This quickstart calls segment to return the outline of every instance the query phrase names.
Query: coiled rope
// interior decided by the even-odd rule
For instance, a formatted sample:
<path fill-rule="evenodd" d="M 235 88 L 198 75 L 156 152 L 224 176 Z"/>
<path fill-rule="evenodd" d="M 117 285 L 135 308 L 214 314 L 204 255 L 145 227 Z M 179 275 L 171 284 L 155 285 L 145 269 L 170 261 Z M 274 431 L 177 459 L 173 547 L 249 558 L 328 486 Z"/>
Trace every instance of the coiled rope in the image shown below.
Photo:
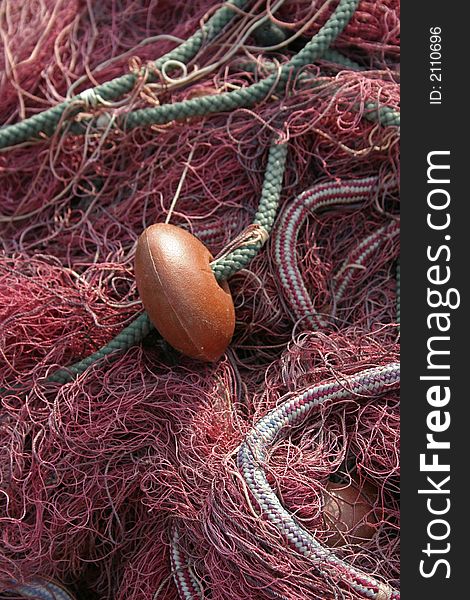
<path fill-rule="evenodd" d="M 352 206 L 364 204 L 377 189 L 378 181 L 376 177 L 367 177 L 362 179 L 339 182 L 326 182 L 318 184 L 298 196 L 292 203 L 287 205 L 279 218 L 273 238 L 276 266 L 282 291 L 296 319 L 304 321 L 307 326 L 315 330 L 327 327 L 329 322 L 325 316 L 318 313 L 306 287 L 300 270 L 295 258 L 299 231 L 310 213 L 338 206 Z M 364 240 L 364 246 L 359 246 L 349 261 L 358 264 L 366 260 L 374 250 L 391 237 L 398 235 L 398 224 L 396 223 L 377 232 L 373 238 Z M 337 301 L 341 299 L 352 273 L 347 274 L 343 271 L 337 274 L 336 291 Z"/>
<path fill-rule="evenodd" d="M 400 381 L 400 366 L 396 362 L 388 365 L 365 370 L 354 375 L 342 378 L 332 382 L 313 386 L 289 398 L 262 418 L 249 433 L 238 451 L 238 465 L 249 488 L 260 508 L 262 514 L 285 536 L 286 540 L 295 550 L 314 562 L 318 569 L 348 586 L 363 598 L 399 600 L 400 594 L 372 577 L 345 562 L 319 543 L 311 533 L 298 524 L 295 518 L 284 508 L 269 484 L 263 465 L 267 462 L 268 451 L 279 437 L 303 423 L 315 410 L 329 402 L 344 400 L 352 396 L 374 397 L 398 388 Z"/>
<path fill-rule="evenodd" d="M 262 510 L 273 524 L 285 534 L 287 540 L 301 553 L 318 564 L 320 569 L 346 583 L 361 596 L 378 600 L 384 598 L 385 586 L 371 577 L 352 567 L 321 546 L 310 533 L 304 530 L 282 506 L 269 485 L 261 465 L 265 461 L 267 449 L 287 426 L 296 426 L 317 407 L 329 401 L 340 400 L 354 394 L 375 396 L 399 385 L 399 366 L 394 364 L 362 372 L 341 381 L 313 387 L 290 399 L 264 417 L 249 434 L 239 450 L 238 463 L 246 482 Z M 268 97 L 272 90 L 284 88 L 299 69 L 321 57 L 349 21 L 357 6 L 359 0 L 341 0 L 328 21 L 306 47 L 276 73 L 249 87 L 215 96 L 208 96 L 153 108 L 134 111 L 118 119 L 117 123 L 125 129 L 169 122 L 173 120 L 233 110 L 240 107 L 250 107 Z M 270 147 L 259 207 L 253 223 L 269 235 L 277 212 L 287 156 L 287 144 L 275 141 Z M 66 383 L 82 373 L 97 361 L 113 352 L 124 350 L 140 342 L 153 328 L 145 312 L 99 351 L 71 366 L 50 375 L 48 381 Z M 84 101 L 83 93 L 25 121 L 0 130 L 0 148 L 5 148 L 35 138 L 39 133 L 52 134 L 66 111 L 76 102 Z M 154 69 L 160 69 L 170 60 L 186 62 L 196 54 L 205 40 L 214 38 L 233 17 L 235 12 L 225 5 L 212 18 L 205 27 L 177 48 L 154 63 Z M 212 263 L 211 267 L 218 281 L 223 281 L 247 265 L 265 243 L 266 237 L 262 236 L 252 242 L 235 249 Z M 191 567 L 173 549 L 172 564 L 181 598 L 199 599 L 203 597 L 195 579 L 184 572 L 184 567 Z M 39 580 L 28 586 L 19 586 L 14 590 L 26 597 L 71 600 L 69 594 L 51 582 Z M 112 100 L 131 90 L 138 75 L 129 74 L 94 88 L 94 92 L 106 100 Z M 365 106 L 374 119 L 385 125 L 398 125 L 396 110 L 388 109 L 383 113 L 373 102 Z M 238 0 L 229 0 L 226 5 L 241 6 L 247 2 Z M 398 600 L 399 592 L 386 590 L 392 600 Z M 367 249 L 363 248 L 362 256 L 367 256 Z M 359 187 L 355 196 L 362 197 Z M 175 549 L 178 535 L 175 531 Z"/>
<path fill-rule="evenodd" d="M 353 397 L 370 399 L 400 388 L 400 367 L 398 363 L 391 364 L 364 370 L 358 373 L 329 382 L 312 386 L 290 397 L 259 420 L 246 437 L 239 449 L 237 459 L 238 466 L 247 485 L 261 510 L 260 516 L 267 518 L 284 536 L 287 542 L 292 548 L 314 564 L 321 572 L 353 590 L 362 598 L 374 600 L 400 600 L 400 593 L 382 582 L 343 561 L 329 549 L 320 544 L 310 532 L 303 528 L 283 506 L 268 482 L 265 470 L 268 454 L 275 442 L 291 433 L 293 429 L 300 427 L 315 411 L 329 403 L 341 401 Z M 181 545 L 178 530 L 174 527 L 170 547 L 173 578 L 182 600 L 203 600 L 204 596 L 201 585 L 193 570 L 190 557 Z"/>

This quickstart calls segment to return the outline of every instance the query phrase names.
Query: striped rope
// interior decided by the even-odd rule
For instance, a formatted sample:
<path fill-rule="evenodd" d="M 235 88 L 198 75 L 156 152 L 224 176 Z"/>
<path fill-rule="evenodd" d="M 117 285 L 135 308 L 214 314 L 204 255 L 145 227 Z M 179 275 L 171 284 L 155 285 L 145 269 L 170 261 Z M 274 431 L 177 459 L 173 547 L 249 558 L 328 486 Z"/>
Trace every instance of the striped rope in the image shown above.
<path fill-rule="evenodd" d="M 174 526 L 170 547 L 170 555 L 171 567 L 174 581 L 178 591 L 181 600 L 203 600 L 204 597 L 201 586 L 192 569 L 190 559 L 181 544 L 178 529 Z"/>
<path fill-rule="evenodd" d="M 398 362 L 387 365 L 365 370 L 338 380 L 313 386 L 289 398 L 262 418 L 247 435 L 238 452 L 238 466 L 248 487 L 259 506 L 263 515 L 282 533 L 289 544 L 294 550 L 312 561 L 322 573 L 344 584 L 353 590 L 362 598 L 381 600 L 385 597 L 395 600 L 399 600 L 401 595 L 373 577 L 350 565 L 338 557 L 330 550 L 320 544 L 310 532 L 303 528 L 289 512 L 282 505 L 269 483 L 263 465 L 267 462 L 268 453 L 275 441 L 284 436 L 294 427 L 298 427 L 316 410 L 327 403 L 344 400 L 356 396 L 372 398 L 399 388 L 400 378 L 400 368 Z"/>
<path fill-rule="evenodd" d="M 40 578 L 28 584 L 22 584 L 13 586 L 12 589 L 4 590 L 8 592 L 24 598 L 36 600 L 74 600 L 74 597 L 62 587 L 52 581 Z"/>
<path fill-rule="evenodd" d="M 275 262 L 283 295 L 297 320 L 303 319 L 307 326 L 315 330 L 327 327 L 328 321 L 316 311 L 314 304 L 306 287 L 297 262 L 297 246 L 299 232 L 305 220 L 311 212 L 316 212 L 322 209 L 345 205 L 353 205 L 365 203 L 377 187 L 377 177 L 369 177 L 364 179 L 339 182 L 329 182 L 321 183 L 302 193 L 291 203 L 287 205 L 281 214 L 272 237 L 272 241 L 274 248 Z"/>
<path fill-rule="evenodd" d="M 333 279 L 333 294 L 336 305 L 340 302 L 352 280 L 357 269 L 364 269 L 375 252 L 382 247 L 389 241 L 398 237 L 400 232 L 400 226 L 399 221 L 394 219 L 387 224 L 379 228 L 360 242 L 360 244 L 354 248 L 343 263 Z"/>

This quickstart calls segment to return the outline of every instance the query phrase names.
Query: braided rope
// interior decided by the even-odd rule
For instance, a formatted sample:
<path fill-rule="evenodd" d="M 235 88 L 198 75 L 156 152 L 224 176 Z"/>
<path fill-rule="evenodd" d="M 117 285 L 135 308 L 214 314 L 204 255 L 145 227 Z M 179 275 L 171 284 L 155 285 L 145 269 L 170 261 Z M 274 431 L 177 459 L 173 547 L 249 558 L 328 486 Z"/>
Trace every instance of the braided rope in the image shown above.
<path fill-rule="evenodd" d="M 114 352 L 120 351 L 124 351 L 137 344 L 154 328 L 148 317 L 147 313 L 144 312 L 107 344 L 94 353 L 69 367 L 58 370 L 48 377 L 46 381 L 56 382 L 64 384 L 72 380 L 84 372 L 89 366 Z M 210 228 L 204 228 L 197 232 L 197 236 L 208 244 L 212 239 L 221 235 L 222 231 L 220 227 L 215 226 Z M 237 222 L 235 221 L 229 225 L 231 229 L 235 230 L 237 226 Z M 4 389 L 0 389 L 0 391 L 7 391 Z"/>
<path fill-rule="evenodd" d="M 66 111 L 70 111 L 70 116 L 74 115 L 84 103 L 89 101 L 90 96 L 108 101 L 114 100 L 132 90 L 138 78 L 138 74 L 130 73 L 97 86 L 51 108 L 18 123 L 0 129 L 0 149 L 10 147 L 38 136 L 41 132 L 49 136 L 52 134 Z M 185 63 L 192 59 L 200 49 L 205 41 L 209 41 L 216 37 L 237 13 L 233 8 L 242 8 L 248 0 L 227 0 L 227 1 L 202 28 L 176 48 L 154 62 L 150 65 L 149 76 L 151 81 L 155 79 L 155 74 L 151 71 L 160 71 L 168 61 L 177 61 Z M 74 104 L 78 105 L 77 110 L 73 110 Z"/>
<path fill-rule="evenodd" d="M 47 381 L 56 382 L 63 384 L 72 380 L 84 372 L 91 365 L 112 353 L 118 351 L 124 351 L 137 344 L 152 330 L 153 326 L 150 321 L 146 312 L 144 312 L 107 344 L 91 355 L 68 367 L 59 370 L 47 377 Z"/>
<path fill-rule="evenodd" d="M 195 575 L 192 566 L 190 558 L 181 545 L 178 531 L 175 526 L 172 533 L 172 537 L 170 545 L 170 559 L 173 578 L 176 587 L 181 600 L 204 600 L 205 598 L 200 582 Z M 288 598 L 274 591 L 269 588 L 263 587 L 263 592 L 276 600 L 289 600 Z M 254 588 L 259 586 L 257 581 L 253 576 L 246 575 L 246 579 L 252 584 Z"/>
<path fill-rule="evenodd" d="M 248 484 L 263 511 L 271 511 L 267 516 L 285 534 L 289 542 L 305 555 L 321 561 L 321 569 L 339 573 L 342 581 L 348 576 L 347 584 L 365 598 L 379 598 L 384 589 L 383 584 L 349 565 L 324 548 L 306 531 L 302 529 L 282 506 L 270 488 L 264 473 L 257 463 L 265 460 L 266 448 L 287 425 L 297 426 L 314 408 L 326 402 L 344 398 L 354 393 L 376 395 L 399 385 L 399 366 L 395 364 L 369 370 L 343 380 L 352 389 L 344 389 L 340 383 L 326 384 L 309 389 L 272 411 L 256 425 L 239 450 L 239 465 Z M 328 22 L 304 49 L 283 67 L 280 74 L 274 74 L 248 88 L 215 96 L 211 96 L 134 112 L 124 117 L 123 124 L 126 129 L 154 123 L 165 123 L 174 119 L 232 110 L 240 106 L 251 106 L 266 96 L 275 84 L 285 85 L 292 72 L 320 57 L 346 25 L 358 4 L 358 0 L 340 0 L 339 5 Z M 270 149 L 260 204 L 253 223 L 270 232 L 277 212 L 287 152 L 286 144 L 273 144 Z M 140 341 L 153 328 L 145 312 L 103 348 L 79 362 L 50 376 L 47 380 L 63 383 L 82 373 L 95 362 L 117 350 L 127 349 Z M 0 148 L 11 146 L 36 136 L 41 132 L 50 135 L 67 109 L 75 102 L 85 100 L 85 92 L 21 123 L 0 129 Z M 196 54 L 205 39 L 212 39 L 236 14 L 230 8 L 222 7 L 204 27 L 180 46 L 154 63 L 155 70 L 161 68 L 170 60 L 188 61 Z M 178 533 L 175 528 L 171 548 L 171 559 L 173 574 L 181 598 L 190 600 L 203 598 L 201 587 L 189 568 L 187 559 L 179 543 Z M 259 242 L 234 251 L 211 265 L 215 276 L 220 282 L 247 265 L 264 243 Z M 42 581 L 35 584 L 17 587 L 15 591 L 28 598 L 71 600 L 71 596 L 60 587 L 49 581 Z M 129 74 L 94 88 L 93 93 L 107 100 L 112 100 L 131 90 L 138 75 Z M 385 125 L 399 125 L 399 113 L 389 107 L 377 107 L 377 103 L 367 103 L 364 116 Z M 371 241 L 362 248 L 359 259 L 365 260 L 376 246 Z M 230 0 L 226 3 L 239 6 L 247 2 L 239 0 Z M 390 597 L 394 600 L 399 598 L 399 593 L 393 590 Z M 274 499 L 266 496 L 266 485 Z M 340 286 L 338 294 L 342 294 L 344 288 Z M 272 515 L 277 508 L 279 515 Z M 399 287 L 399 266 L 397 276 Z"/>
<path fill-rule="evenodd" d="M 327 326 L 327 320 L 317 313 L 309 293 L 306 287 L 296 259 L 296 252 L 298 235 L 301 227 L 310 212 L 342 205 L 352 205 L 365 202 L 377 186 L 377 177 L 368 177 L 363 179 L 340 182 L 329 182 L 321 183 L 302 193 L 290 204 L 288 204 L 280 216 L 273 237 L 275 261 L 283 294 L 297 320 L 303 319 L 310 328 L 316 330 Z"/>
<path fill-rule="evenodd" d="M 253 221 L 253 225 L 260 225 L 268 235 L 271 231 L 278 208 L 287 154 L 287 144 L 281 144 L 273 143 L 270 147 L 261 196 L 258 209 Z M 228 278 L 248 264 L 264 244 L 264 240 L 260 239 L 258 241 L 235 250 L 222 258 L 211 263 L 211 267 L 217 280 L 222 281 Z"/>
<path fill-rule="evenodd" d="M 400 127 L 400 112 L 393 108 L 388 106 L 381 106 L 376 102 L 367 102 L 365 105 L 365 110 L 363 114 L 364 118 L 372 122 L 376 122 L 383 126 L 393 126 Z"/>
<path fill-rule="evenodd" d="M 165 119 L 172 120 L 179 115 L 180 107 L 184 106 L 183 116 L 192 116 L 191 107 L 195 107 L 196 114 L 206 114 L 212 111 L 214 102 L 218 103 L 216 110 L 228 110 L 245 105 L 245 100 L 255 102 L 265 96 L 277 81 L 285 85 L 292 70 L 297 70 L 306 64 L 311 63 L 323 53 L 336 38 L 349 21 L 357 6 L 359 0 L 340 0 L 339 4 L 326 23 L 305 47 L 282 68 L 278 80 L 275 73 L 264 80 L 247 88 L 215 96 L 207 96 L 143 111 L 136 111 L 124 117 L 133 119 L 136 125 L 155 123 L 155 115 L 162 111 L 166 114 Z M 253 223 L 263 228 L 268 234 L 271 230 L 278 206 L 287 152 L 287 145 L 274 142 L 270 148 L 259 207 Z M 140 316 L 105 346 L 90 356 L 49 376 L 47 380 L 62 383 L 66 383 L 82 373 L 95 362 L 117 350 L 124 350 L 141 341 L 152 328 L 146 312 Z M 211 264 L 216 280 L 222 281 L 246 266 L 259 250 L 263 243 L 261 238 L 258 242 L 237 249 Z M 1 134 L 12 128 L 0 129 L 0 149 L 2 141 Z M 164 60 L 175 60 L 175 56 L 167 54 Z M 179 49 L 188 47 L 183 44 Z M 139 114 L 144 121 L 139 121 Z"/>
<path fill-rule="evenodd" d="M 294 66 L 294 71 L 322 56 L 348 68 L 360 70 L 360 66 L 334 50 L 330 50 L 328 46 L 344 28 L 355 10 L 358 0 L 342 0 L 330 19 L 306 47 L 293 59 L 283 66 L 279 75 L 274 73 L 267 78 L 247 88 L 214 96 L 210 96 L 188 100 L 155 108 L 137 110 L 122 116 L 119 122 L 123 128 L 128 129 L 153 124 L 164 124 L 176 119 L 182 119 L 235 109 L 241 107 L 249 107 L 263 99 L 276 84 L 285 84 Z M 87 90 L 62 103 L 18 123 L 0 129 L 0 149 L 7 148 L 36 137 L 40 132 L 48 136 L 52 135 L 64 114 L 68 111 L 71 118 L 92 97 L 108 101 L 116 99 L 132 89 L 136 82 L 138 75 L 131 73 Z M 153 63 L 152 67 L 154 71 L 162 70 L 167 63 L 179 62 L 184 63 L 188 61 L 197 53 L 205 39 L 213 39 L 227 24 L 233 17 L 235 13 L 229 5 L 241 7 L 247 0 L 228 0 L 225 6 L 218 10 L 205 26 L 182 44 Z M 400 126 L 400 113 L 391 107 L 381 106 L 376 102 L 370 102 L 365 105 L 364 119 L 379 123 L 384 126 Z M 83 133 L 87 127 L 87 121 L 83 120 L 80 124 L 75 123 L 68 129 L 69 133 Z M 153 80 L 155 76 L 150 69 L 149 80 Z"/>
<path fill-rule="evenodd" d="M 212 247 L 224 239 L 227 234 L 234 238 L 240 229 L 240 215 L 237 213 L 231 213 L 224 217 L 224 220 L 213 224 L 196 223 L 192 228 L 192 233 L 209 248 Z"/>
<path fill-rule="evenodd" d="M 334 292 L 333 292 L 336 303 L 341 301 L 347 288 L 353 279 L 355 270 L 362 268 L 366 265 L 371 256 L 380 248 L 391 239 L 398 237 L 400 232 L 399 220 L 392 220 L 391 222 L 379 228 L 360 242 L 358 246 L 352 250 L 336 274 L 333 279 Z"/>
<path fill-rule="evenodd" d="M 264 79 L 245 88 L 216 95 L 205 96 L 156 107 L 137 110 L 120 116 L 117 122 L 124 129 L 129 130 L 134 128 L 156 124 L 164 124 L 174 120 L 184 119 L 216 113 L 231 111 L 241 107 L 248 108 L 265 99 L 273 89 L 282 89 L 287 84 L 288 78 L 307 64 L 311 64 L 323 54 L 342 31 L 349 21 L 357 6 L 359 0 L 340 0 L 339 4 L 328 20 L 307 45 L 296 55 L 281 67 L 279 73 L 273 73 Z M 75 124 L 69 129 L 73 133 L 80 133 L 86 130 L 86 120 L 79 124 Z"/>
<path fill-rule="evenodd" d="M 294 396 L 289 398 L 262 418 L 247 435 L 238 452 L 238 466 L 253 496 L 256 500 L 263 514 L 285 537 L 287 542 L 298 552 L 307 558 L 311 559 L 321 572 L 333 577 L 353 589 L 360 597 L 378 600 L 383 597 L 385 587 L 382 582 L 343 561 L 327 548 L 323 547 L 311 533 L 298 524 L 295 518 L 284 508 L 269 484 L 263 465 L 267 462 L 268 451 L 273 443 L 292 428 L 301 425 L 315 410 L 329 402 L 340 401 L 356 395 L 372 398 L 391 390 L 399 389 L 400 369 L 398 362 L 387 365 L 365 370 L 338 380 L 313 386 Z M 399 592 L 388 588 L 390 600 L 399 600 L 400 596 Z"/>
<path fill-rule="evenodd" d="M 341 53 L 335 49 L 329 48 L 324 52 L 323 59 L 333 63 L 338 64 L 345 67 L 350 70 L 361 71 L 366 69 L 351 59 L 345 56 Z"/>
<path fill-rule="evenodd" d="M 181 600 L 203 600 L 204 596 L 199 582 L 192 571 L 190 560 L 181 545 L 178 530 L 174 526 L 170 547 L 170 559 L 173 578 Z"/>
<path fill-rule="evenodd" d="M 327 327 L 327 322 L 315 309 L 295 259 L 298 232 L 309 211 L 344 204 L 353 204 L 366 201 L 376 187 L 377 181 L 374 176 L 360 180 L 338 183 L 322 183 L 299 195 L 282 213 L 273 238 L 276 265 L 284 295 L 297 319 L 305 319 L 310 327 L 314 329 Z M 66 368 L 60 370 L 48 377 L 49 381 L 64 383 L 72 380 L 97 361 L 113 352 L 126 350 L 132 346 L 138 344 L 153 328 L 145 312 L 107 344 L 90 356 Z M 270 149 L 259 207 L 253 222 L 270 233 L 278 206 L 287 150 L 287 145 L 273 143 Z M 260 240 L 249 245 L 244 246 L 211 263 L 211 267 L 218 281 L 223 281 L 247 265 L 258 252 L 264 242 Z M 363 259 L 364 261 L 375 246 L 371 245 Z"/>
<path fill-rule="evenodd" d="M 145 311 L 106 345 L 93 354 L 70 366 L 59 370 L 47 377 L 47 381 L 56 382 L 63 384 L 71 381 L 84 372 L 92 365 L 103 358 L 117 351 L 124 351 L 137 344 L 152 330 L 153 326 Z M 255 216 L 254 223 L 260 225 L 269 233 L 272 227 L 278 207 L 287 152 L 287 145 L 273 143 L 270 148 L 265 176 L 258 210 Z M 211 268 L 216 278 L 220 282 L 226 279 L 242 268 L 246 266 L 257 253 L 263 244 L 262 242 L 257 242 L 238 249 L 218 260 L 211 263 Z"/>
<path fill-rule="evenodd" d="M 355 70 L 363 70 L 361 66 L 337 52 L 328 48 L 346 26 L 354 12 L 359 0 L 341 0 L 335 12 L 308 44 L 293 58 L 282 66 L 279 72 L 274 72 L 266 78 L 248 87 L 225 93 L 197 98 L 151 108 L 140 109 L 123 115 L 118 122 L 124 129 L 129 130 L 146 125 L 167 123 L 173 120 L 179 120 L 234 110 L 241 107 L 249 108 L 266 98 L 274 88 L 278 91 L 284 87 L 290 77 L 303 67 L 323 57 Z M 376 101 L 366 103 L 363 115 L 365 119 L 383 126 L 400 126 L 400 112 L 391 107 L 381 105 Z M 81 133 L 86 125 L 86 120 L 82 123 L 71 128 L 72 133 Z"/>
<path fill-rule="evenodd" d="M 365 119 L 371 122 L 376 122 L 383 126 L 400 126 L 400 112 L 392 107 L 380 105 L 377 101 L 373 102 L 365 102 L 363 116 Z M 333 49 L 327 49 L 323 56 L 324 59 L 340 65 L 350 70 L 359 71 L 365 71 L 366 69 L 354 61 L 343 55 L 339 52 Z"/>
<path fill-rule="evenodd" d="M 400 111 L 390 106 L 382 105 L 377 101 L 369 101 L 364 104 L 364 108 L 361 113 L 363 118 L 371 122 L 378 123 L 382 126 L 386 127 L 391 126 L 400 127 Z M 323 52 L 322 59 L 343 66 L 349 70 L 360 71 L 366 71 L 367 69 L 333 49 L 329 48 Z M 312 88 L 323 85 L 323 83 L 316 80 L 306 73 L 300 73 L 297 81 L 300 84 L 307 84 Z M 248 62 L 244 62 L 240 65 L 247 71 L 255 72 L 258 67 L 257 63 Z M 277 67 L 276 63 L 269 61 L 263 61 L 263 68 L 269 71 L 275 71 Z M 330 91 L 332 95 L 337 92 L 340 88 L 336 86 L 332 86 Z M 359 104 L 354 104 L 349 108 L 357 110 L 361 109 Z"/>
<path fill-rule="evenodd" d="M 29 598 L 35 600 L 74 600 L 74 597 L 70 594 L 62 587 L 49 580 L 43 579 L 39 579 L 30 584 L 15 585 L 11 590 L 4 590 L 25 598 Z"/>

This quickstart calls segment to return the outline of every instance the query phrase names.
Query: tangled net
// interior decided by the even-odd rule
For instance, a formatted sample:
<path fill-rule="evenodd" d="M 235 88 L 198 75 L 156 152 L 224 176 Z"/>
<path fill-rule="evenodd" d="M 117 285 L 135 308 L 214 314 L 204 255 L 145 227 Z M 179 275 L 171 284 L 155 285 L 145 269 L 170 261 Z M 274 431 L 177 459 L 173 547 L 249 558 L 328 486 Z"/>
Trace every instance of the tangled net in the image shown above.
<path fill-rule="evenodd" d="M 212 2 L 34 0 L 24 3 L 6 0 L 0 4 L 0 28 L 4 52 L 0 54 L 0 122 L 6 125 L 23 120 L 98 84 L 127 73 L 140 73 L 135 86 L 122 100 L 82 102 L 73 118 L 87 129 L 79 136 L 59 126 L 52 137 L 0 151 L 0 598 L 27 597 L 20 586 L 39 581 L 56 582 L 80 599 L 139 600 L 188 598 L 239 599 L 357 599 L 361 594 L 296 550 L 262 513 L 237 461 L 237 453 L 252 429 L 270 411 L 309 388 L 350 377 L 398 362 L 399 350 L 396 304 L 396 271 L 399 252 L 399 130 L 371 117 L 371 106 L 399 110 L 399 3 L 395 0 L 363 1 L 327 56 L 306 67 L 281 91 L 252 108 L 125 131 L 108 116 L 229 91 L 253 84 L 282 66 L 327 21 L 337 3 L 329 0 L 253 2 L 235 12 L 234 21 L 184 65 L 175 65 L 176 71 L 152 73 L 150 63 L 190 36 L 221 6 Z M 275 439 L 261 463 L 271 490 L 302 528 L 347 564 L 384 583 L 375 598 L 383 600 L 399 587 L 399 395 L 395 386 L 376 395 L 356 392 L 318 407 L 305 422 Z M 99 362 L 65 386 L 46 380 L 49 375 L 100 349 L 142 312 L 132 270 L 137 238 L 146 226 L 167 219 L 199 236 L 215 256 L 252 221 L 261 190 L 268 149 L 274 135 L 289 145 L 278 220 L 268 244 L 248 266 L 230 279 L 237 320 L 234 338 L 223 360 L 207 366 L 180 356 L 153 332 L 138 346 Z M 318 210 L 306 207 L 292 243 L 279 260 L 285 214 L 308 191 L 374 179 L 364 202 L 340 203 Z M 340 486 L 357 489 L 366 504 L 367 539 L 361 539 L 325 509 Z M 293 264 L 321 323 L 314 327 L 281 277 Z"/>

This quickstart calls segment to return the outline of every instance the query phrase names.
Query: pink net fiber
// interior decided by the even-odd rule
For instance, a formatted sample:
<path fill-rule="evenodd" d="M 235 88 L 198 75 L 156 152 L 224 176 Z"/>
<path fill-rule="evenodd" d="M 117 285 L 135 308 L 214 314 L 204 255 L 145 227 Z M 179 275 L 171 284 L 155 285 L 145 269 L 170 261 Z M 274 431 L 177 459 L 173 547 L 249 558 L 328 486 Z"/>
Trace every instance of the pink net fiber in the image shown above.
<path fill-rule="evenodd" d="M 399 256 L 399 130 L 368 119 L 372 104 L 399 111 L 399 5 L 396 0 L 361 1 L 356 14 L 332 47 L 361 66 L 359 71 L 329 59 L 307 66 L 288 88 L 253 108 L 126 131 L 112 126 L 78 136 L 57 131 L 51 138 L 0 151 L 0 598 L 7 598 L 13 583 L 49 578 L 76 595 L 77 600 L 228 599 L 355 599 L 359 596 L 293 548 L 261 511 L 237 463 L 237 452 L 255 424 L 284 400 L 308 388 L 398 361 L 399 335 L 396 313 L 396 267 Z M 354 394 L 320 407 L 304 423 L 275 440 L 262 464 L 271 490 L 301 527 L 348 564 L 398 590 L 399 582 L 399 390 L 392 389 L 378 396 Z M 16 123 L 94 85 L 139 69 L 188 38 L 221 4 L 209 1 L 89 0 L 4 0 L 0 4 L 0 123 Z M 268 149 L 274 134 L 289 144 L 278 219 L 270 240 L 249 266 L 229 280 L 236 311 L 236 334 L 222 360 L 208 366 L 181 356 L 153 332 L 139 345 L 95 364 L 65 386 L 45 381 L 48 375 L 97 351 L 143 312 L 135 284 L 133 263 L 137 239 L 146 226 L 165 220 L 179 185 L 181 190 L 169 221 L 199 236 L 215 256 L 252 221 L 260 197 Z M 212 44 L 205 45 L 174 80 L 140 78 L 132 92 L 108 106 L 82 105 L 78 120 L 228 91 L 253 83 L 284 62 L 325 23 L 336 1 L 251 2 Z M 284 213 L 306 189 L 374 178 L 375 187 L 363 202 L 305 211 L 282 266 L 274 249 Z M 339 529 L 324 509 L 335 485 L 352 486 L 367 499 L 366 522 L 370 535 L 359 542 L 343 524 L 340 545 L 333 546 Z M 296 298 L 282 285 L 281 273 L 286 264 L 295 265 L 312 306 L 325 323 L 315 330 L 297 310 Z M 264 16 L 285 40 L 261 46 L 254 27 Z"/>

